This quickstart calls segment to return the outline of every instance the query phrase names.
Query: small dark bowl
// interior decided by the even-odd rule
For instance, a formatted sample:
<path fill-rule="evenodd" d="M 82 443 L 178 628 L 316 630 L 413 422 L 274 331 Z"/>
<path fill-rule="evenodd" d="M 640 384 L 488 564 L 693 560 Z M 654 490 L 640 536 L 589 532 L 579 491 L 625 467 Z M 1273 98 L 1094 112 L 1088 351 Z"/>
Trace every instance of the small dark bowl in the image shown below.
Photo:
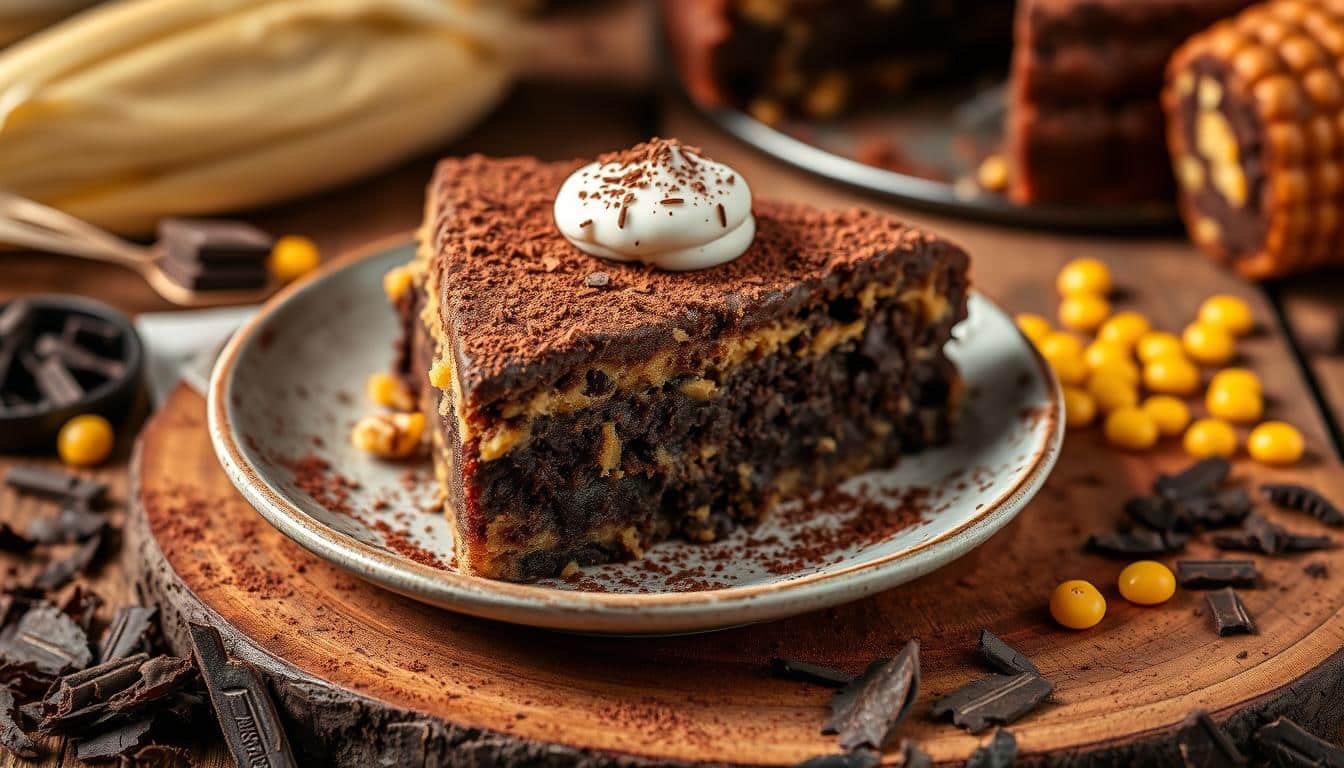
<path fill-rule="evenodd" d="M 122 423 L 143 389 L 145 358 L 143 344 L 128 317 L 103 303 L 79 296 L 55 294 L 39 294 L 21 297 L 33 306 L 35 333 L 49 332 L 59 334 L 67 317 L 78 314 L 116 326 L 120 334 L 120 359 L 125 363 L 125 371 L 120 377 L 99 382 L 74 403 L 56 408 L 35 403 L 0 410 L 0 453 L 31 452 L 54 453 L 57 434 L 64 423 L 80 414 L 96 413 L 105 417 L 115 426 Z"/>

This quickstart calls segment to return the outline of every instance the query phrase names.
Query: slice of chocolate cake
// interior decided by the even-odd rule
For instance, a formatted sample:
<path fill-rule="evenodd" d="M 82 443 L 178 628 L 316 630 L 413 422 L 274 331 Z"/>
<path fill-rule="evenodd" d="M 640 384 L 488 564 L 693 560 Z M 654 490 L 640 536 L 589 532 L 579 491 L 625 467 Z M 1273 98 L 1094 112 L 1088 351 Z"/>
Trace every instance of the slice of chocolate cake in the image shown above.
<path fill-rule="evenodd" d="M 943 349 L 953 326 L 966 315 L 968 258 L 955 244 L 865 211 L 829 212 L 795 204 L 751 199 L 747 181 L 689 148 L 658 140 L 589 164 L 472 157 L 442 160 L 430 187 L 419 255 L 410 265 L 389 275 L 386 286 L 406 326 L 400 366 L 431 422 L 432 454 L 456 528 L 458 564 L 471 574 L 518 581 L 556 574 L 572 566 L 636 557 L 655 542 L 673 535 L 711 541 L 739 522 L 759 519 L 780 498 L 797 496 L 947 439 L 960 385 Z"/>

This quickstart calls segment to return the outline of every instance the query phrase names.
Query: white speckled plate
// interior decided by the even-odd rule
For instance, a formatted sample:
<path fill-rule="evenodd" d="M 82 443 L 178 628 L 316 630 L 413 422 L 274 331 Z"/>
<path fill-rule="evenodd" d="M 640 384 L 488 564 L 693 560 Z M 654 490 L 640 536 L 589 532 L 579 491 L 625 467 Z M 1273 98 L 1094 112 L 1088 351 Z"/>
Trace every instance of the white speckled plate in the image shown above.
<path fill-rule="evenodd" d="M 353 421 L 373 407 L 364 401 L 363 384 L 368 374 L 388 368 L 397 327 L 380 285 L 384 271 L 411 258 L 413 246 L 404 244 L 350 260 L 276 297 L 231 340 L 216 365 L 209 390 L 209 430 L 221 463 L 242 494 L 275 527 L 311 552 L 376 584 L 436 606 L 505 621 L 581 632 L 662 633 L 701 631 L 778 618 L 847 602 L 916 578 L 970 551 L 1010 521 L 1040 488 L 1058 456 L 1063 436 L 1062 404 L 1055 380 L 1005 313 L 978 294 L 949 351 L 968 383 L 961 422 L 951 445 L 906 458 L 894 469 L 866 474 L 819 498 L 787 505 L 762 524 L 706 546 L 673 541 L 654 546 L 642 561 L 586 568 L 575 582 L 507 583 L 465 576 L 452 566 L 452 532 L 444 516 L 423 511 L 434 494 L 427 460 L 405 464 L 376 461 L 352 448 L 347 437 Z"/>

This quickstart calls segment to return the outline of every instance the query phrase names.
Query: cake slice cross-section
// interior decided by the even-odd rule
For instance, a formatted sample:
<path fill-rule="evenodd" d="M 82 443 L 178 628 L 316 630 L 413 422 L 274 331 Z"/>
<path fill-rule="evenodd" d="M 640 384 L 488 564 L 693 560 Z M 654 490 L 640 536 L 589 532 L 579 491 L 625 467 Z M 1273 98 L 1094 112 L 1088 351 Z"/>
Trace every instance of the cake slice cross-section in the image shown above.
<path fill-rule="evenodd" d="M 455 529 L 458 567 L 469 573 L 497 579 L 532 580 L 590 564 L 639 557 L 648 546 L 672 536 L 708 542 L 763 516 L 781 499 L 796 497 L 948 439 L 960 387 L 956 370 L 943 352 L 953 326 L 967 314 L 968 258 L 960 248 L 941 238 L 869 211 L 834 212 L 760 198 L 750 204 L 756 232 L 740 258 L 711 268 L 677 272 L 598 258 L 575 247 L 556 227 L 556 193 L 583 163 L 473 157 L 442 160 L 430 186 L 418 253 L 413 262 L 389 275 L 386 286 L 405 326 L 398 366 L 429 420 L 432 458 Z M 657 215 L 724 217 L 709 189 L 679 197 L 635 183 L 616 203 L 633 211 L 643 196 L 659 194 Z M 656 142 L 601 159 L 606 164 L 660 152 Z M 720 174 L 713 184 L 746 183 Z"/>

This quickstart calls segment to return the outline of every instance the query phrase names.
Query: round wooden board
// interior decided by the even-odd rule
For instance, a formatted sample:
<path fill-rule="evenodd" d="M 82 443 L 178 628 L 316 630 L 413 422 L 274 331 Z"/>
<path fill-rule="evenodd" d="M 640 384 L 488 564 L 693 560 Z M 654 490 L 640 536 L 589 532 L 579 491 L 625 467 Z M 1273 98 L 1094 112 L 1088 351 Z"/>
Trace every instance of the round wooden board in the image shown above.
<path fill-rule="evenodd" d="M 303 762 L 348 765 L 625 765 L 713 763 L 786 765 L 836 747 L 821 731 L 831 691 L 769 676 L 768 659 L 783 656 L 827 663 L 856 673 L 875 657 L 894 654 L 911 636 L 920 638 L 924 673 L 919 705 L 902 731 L 944 764 L 964 760 L 982 740 L 928 716 L 932 700 L 985 673 L 973 654 L 978 632 L 987 627 L 1028 655 L 1057 686 L 1053 700 L 1012 726 L 1022 754 L 1045 764 L 1117 765 L 1178 760 L 1173 735 L 1188 712 L 1208 708 L 1244 744 L 1259 723 L 1286 714 L 1318 734 L 1338 739 L 1344 714 L 1344 577 L 1344 550 L 1259 560 L 1266 584 L 1242 594 L 1260 634 L 1219 638 L 1198 593 L 1182 591 L 1164 607 L 1140 608 L 1121 601 L 1113 586 L 1121 564 L 1081 552 L 1086 534 L 1111 527 L 1121 515 L 1120 500 L 1148 488 L 1155 472 L 1185 465 L 1180 455 L 1127 457 L 1096 446 L 1093 433 L 1071 434 L 1063 459 L 1041 496 L 1006 529 L 967 557 L 921 580 L 857 603 L 792 619 L 706 635 L 653 639 L 579 637 L 494 623 L 434 609 L 377 589 L 313 557 L 271 529 L 237 494 L 219 468 L 206 435 L 203 398 L 183 386 L 143 432 L 133 469 L 127 556 L 146 598 L 162 605 L 172 644 L 182 651 L 181 621 L 188 618 L 218 625 L 235 654 L 263 667 Z M 1111 609 L 1098 629 L 1070 633 L 1051 623 L 1044 597 L 1064 578 L 1089 578 L 1105 592 Z M 1273 477 L 1308 482 L 1336 498 L 1344 498 L 1344 482 L 1336 465 L 1322 460 Z M 1302 516 L 1265 509 L 1265 514 L 1297 531 L 1319 531 L 1318 523 Z M 1235 479 L 1253 484 L 1267 476 L 1257 466 L 1238 464 Z M 1327 562 L 1332 578 L 1312 579 L 1301 568 L 1312 561 Z M 1195 543 L 1185 556 L 1214 555 L 1203 543 Z"/>

